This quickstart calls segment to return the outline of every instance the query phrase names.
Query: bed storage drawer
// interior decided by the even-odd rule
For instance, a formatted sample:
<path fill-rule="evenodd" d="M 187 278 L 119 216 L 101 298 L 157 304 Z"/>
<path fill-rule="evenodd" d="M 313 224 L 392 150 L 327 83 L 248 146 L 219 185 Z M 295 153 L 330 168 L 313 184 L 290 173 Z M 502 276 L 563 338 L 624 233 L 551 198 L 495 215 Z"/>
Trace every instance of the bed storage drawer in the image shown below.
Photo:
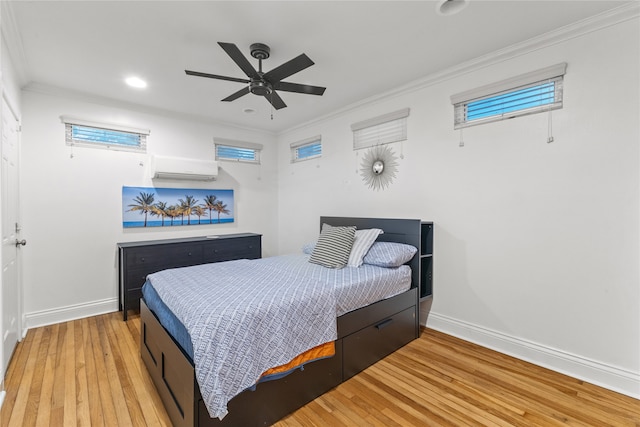
<path fill-rule="evenodd" d="M 404 309 L 415 306 L 417 297 L 417 289 L 414 288 L 393 298 L 386 299 L 345 314 L 338 319 L 338 338 L 345 337 L 371 325 L 381 319 L 389 317 L 404 310 Z M 417 321 L 413 338 L 418 338 L 419 331 Z"/>
<path fill-rule="evenodd" d="M 254 391 L 248 390 L 243 392 L 231 399 L 228 405 L 229 413 L 222 421 L 210 418 L 203 401 L 199 399 L 199 420 L 198 427 L 210 427 L 239 426 L 246 427 L 271 425 L 290 413 L 340 384 L 342 380 L 342 347 L 339 340 L 336 344 L 336 354 L 332 357 L 312 362 L 305 365 L 303 370 L 298 369 L 281 379 L 259 383 Z"/>
<path fill-rule="evenodd" d="M 410 307 L 350 335 L 343 339 L 343 376 L 346 380 L 397 349 L 415 339 L 415 307 Z"/>
<path fill-rule="evenodd" d="M 182 353 L 162 327 L 157 319 L 142 300 L 140 307 L 141 311 L 141 339 L 140 352 L 158 392 L 165 404 L 165 408 L 172 422 L 175 427 L 193 426 L 196 415 L 194 401 L 196 391 L 194 387 L 195 381 L 195 375 L 193 367 L 190 362 Z"/>

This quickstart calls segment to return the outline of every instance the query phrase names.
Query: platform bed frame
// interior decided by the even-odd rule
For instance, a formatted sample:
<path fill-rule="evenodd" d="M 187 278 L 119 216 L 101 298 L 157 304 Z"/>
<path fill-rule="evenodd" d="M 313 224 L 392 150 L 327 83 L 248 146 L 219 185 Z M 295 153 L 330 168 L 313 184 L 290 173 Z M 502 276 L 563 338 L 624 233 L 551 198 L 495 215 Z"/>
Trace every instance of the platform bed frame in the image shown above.
<path fill-rule="evenodd" d="M 201 397 L 192 361 L 162 326 L 153 312 L 141 301 L 141 355 L 174 426 L 204 427 L 211 426 L 265 426 L 270 425 L 345 381 L 364 369 L 418 337 L 420 329 L 417 285 L 419 280 L 420 220 L 332 217 L 321 217 L 319 222 L 336 226 L 345 225 L 354 225 L 359 229 L 380 228 L 386 231 L 377 240 L 407 243 L 418 248 L 418 253 L 410 263 L 412 270 L 412 286 L 410 290 L 396 296 L 345 314 L 338 318 L 338 336 L 335 356 L 305 365 L 304 370 L 297 370 L 283 378 L 258 384 L 254 391 L 247 390 L 234 397 L 228 404 L 229 413 L 223 420 L 211 419 Z"/>

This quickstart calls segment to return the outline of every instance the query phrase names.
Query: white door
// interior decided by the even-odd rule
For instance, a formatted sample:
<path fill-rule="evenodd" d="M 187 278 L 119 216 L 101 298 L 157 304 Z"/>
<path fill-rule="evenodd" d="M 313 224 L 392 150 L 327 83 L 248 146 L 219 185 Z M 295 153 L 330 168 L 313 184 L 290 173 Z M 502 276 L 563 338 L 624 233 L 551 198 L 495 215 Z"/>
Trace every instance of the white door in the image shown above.
<path fill-rule="evenodd" d="M 16 117 L 3 97 L 1 112 L 1 138 L 0 153 L 1 157 L 0 194 L 2 240 L 1 253 L 2 271 L 0 284 L 2 288 L 1 297 L 1 323 L 2 341 L 0 374 L 0 384 L 4 378 L 8 364 L 20 336 L 22 304 L 19 282 L 19 247 L 23 246 L 19 244 L 18 206 L 18 174 L 19 144 L 18 123 Z"/>

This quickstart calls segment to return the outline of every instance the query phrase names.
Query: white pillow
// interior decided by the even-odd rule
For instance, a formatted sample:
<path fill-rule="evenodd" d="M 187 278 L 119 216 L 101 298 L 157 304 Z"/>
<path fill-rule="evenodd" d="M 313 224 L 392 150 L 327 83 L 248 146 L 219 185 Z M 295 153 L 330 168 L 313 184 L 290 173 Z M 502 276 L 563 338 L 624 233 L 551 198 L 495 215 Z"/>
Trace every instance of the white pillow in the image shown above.
<path fill-rule="evenodd" d="M 360 267 L 363 263 L 363 259 L 379 235 L 384 233 L 382 229 L 374 228 L 370 229 L 356 230 L 353 245 L 348 259 L 347 266 L 352 267 Z"/>

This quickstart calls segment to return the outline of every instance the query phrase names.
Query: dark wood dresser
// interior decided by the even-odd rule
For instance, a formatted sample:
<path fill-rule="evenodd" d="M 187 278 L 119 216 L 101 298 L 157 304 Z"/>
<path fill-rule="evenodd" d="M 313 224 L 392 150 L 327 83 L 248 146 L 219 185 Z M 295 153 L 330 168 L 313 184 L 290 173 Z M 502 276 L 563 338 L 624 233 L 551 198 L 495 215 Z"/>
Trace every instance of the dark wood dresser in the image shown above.
<path fill-rule="evenodd" d="M 254 259 L 261 258 L 261 235 L 250 233 L 233 234 L 212 236 L 118 243 L 119 275 L 119 309 L 123 311 L 123 319 L 127 321 L 127 313 L 129 309 L 140 310 L 141 289 L 146 279 L 147 275 L 164 269 L 181 267 L 240 259 Z"/>

